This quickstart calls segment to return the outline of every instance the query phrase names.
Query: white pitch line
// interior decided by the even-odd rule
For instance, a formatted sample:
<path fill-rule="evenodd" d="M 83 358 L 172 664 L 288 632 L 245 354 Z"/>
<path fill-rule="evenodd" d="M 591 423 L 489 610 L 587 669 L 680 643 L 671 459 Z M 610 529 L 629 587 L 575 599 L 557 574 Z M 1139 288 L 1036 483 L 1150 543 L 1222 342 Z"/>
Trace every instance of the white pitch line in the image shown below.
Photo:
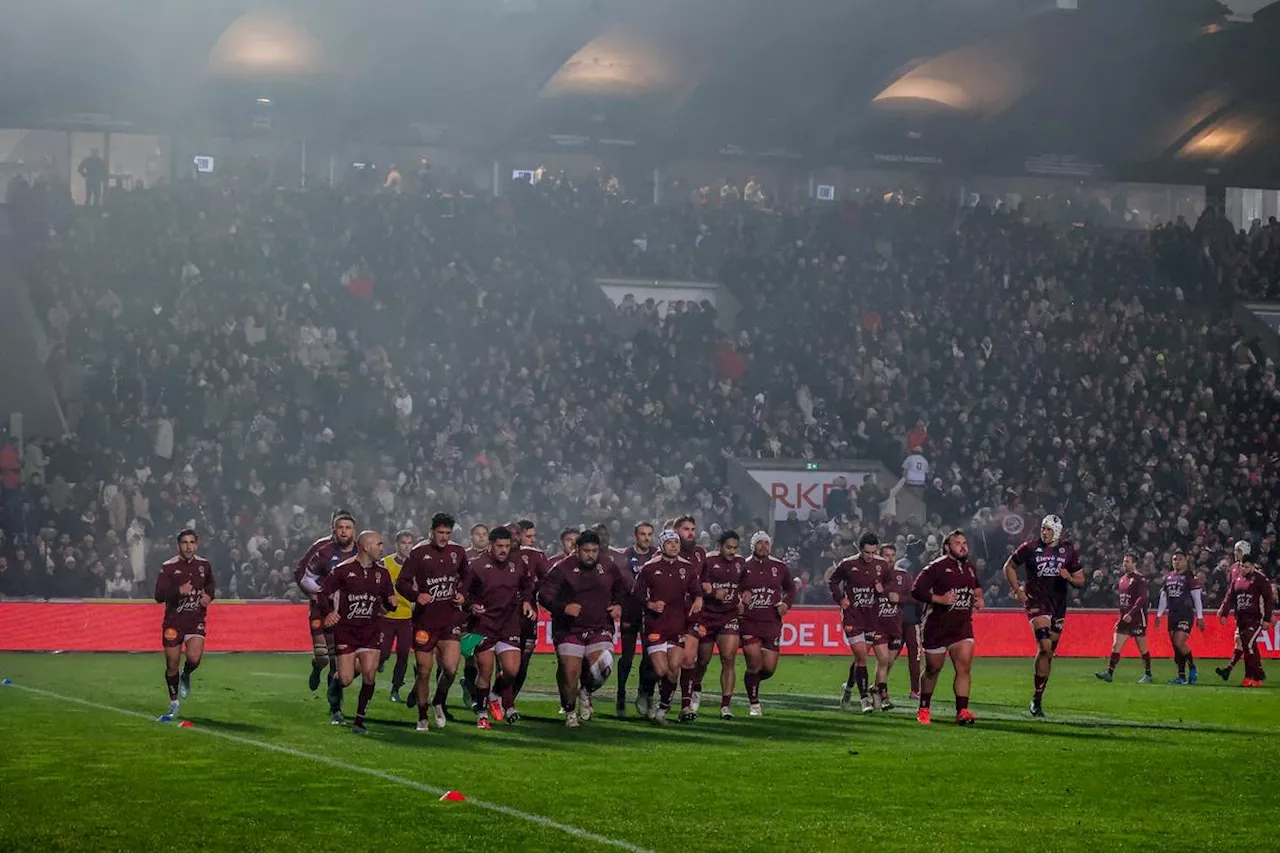
<path fill-rule="evenodd" d="M 174 726 L 177 731 L 189 731 L 322 764 L 351 773 L 363 774 L 439 797 L 446 793 L 446 789 L 436 787 L 372 768 L 348 764 L 326 756 L 310 753 L 284 746 L 202 727 L 180 729 Z M 478 808 L 525 821 L 584 840 L 633 853 L 653 853 L 653 851 L 628 842 L 603 836 L 575 826 L 558 822 L 545 817 L 499 804 L 468 797 L 465 802 Z M 37 688 L 15 684 L 8 687 L 46 697 L 94 709 L 153 722 L 153 717 L 140 712 L 98 703 Z"/>

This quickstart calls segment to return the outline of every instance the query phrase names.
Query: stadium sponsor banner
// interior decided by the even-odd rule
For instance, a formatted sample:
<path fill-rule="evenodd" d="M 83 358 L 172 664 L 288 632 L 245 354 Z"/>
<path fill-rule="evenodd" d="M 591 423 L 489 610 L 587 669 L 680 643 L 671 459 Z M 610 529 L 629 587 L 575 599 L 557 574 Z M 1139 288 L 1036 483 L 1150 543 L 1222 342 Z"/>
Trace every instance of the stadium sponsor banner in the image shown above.
<path fill-rule="evenodd" d="M 83 651 L 116 652 L 157 651 L 161 648 L 162 607 L 148 602 L 0 602 L 0 651 Z M 223 652 L 311 652 L 306 605 L 281 602 L 215 602 L 207 618 L 207 650 Z M 799 607 L 787 614 L 781 637 L 781 652 L 794 655 L 846 654 L 839 612 L 835 607 Z M 992 610 L 975 615 L 976 653 L 981 656 L 1024 656 L 1034 653 L 1034 639 L 1022 610 Z M 1113 611 L 1081 610 L 1071 612 L 1058 654 L 1062 656 L 1104 658 L 1110 652 L 1116 616 Z M 1211 615 L 1203 632 L 1192 632 L 1192 649 L 1203 658 L 1229 658 L 1234 642 L 1234 625 L 1220 626 Z M 1261 635 L 1260 650 L 1265 658 L 1280 658 L 1280 627 L 1273 626 Z M 1149 632 L 1152 653 L 1158 657 L 1170 657 L 1171 647 L 1164 627 Z M 552 652 L 550 625 L 543 612 L 539 622 L 538 651 Z M 1126 656 L 1137 655 L 1132 642 L 1125 649 Z"/>
<path fill-rule="evenodd" d="M 824 503 L 837 478 L 844 477 L 849 489 L 855 489 L 863 483 L 865 476 L 876 473 L 870 470 L 845 470 L 825 469 L 819 470 L 768 468 L 754 468 L 747 466 L 747 472 L 765 491 L 773 508 L 774 521 L 786 520 L 790 512 L 796 511 L 801 520 L 807 519 L 809 511 L 823 509 Z"/>

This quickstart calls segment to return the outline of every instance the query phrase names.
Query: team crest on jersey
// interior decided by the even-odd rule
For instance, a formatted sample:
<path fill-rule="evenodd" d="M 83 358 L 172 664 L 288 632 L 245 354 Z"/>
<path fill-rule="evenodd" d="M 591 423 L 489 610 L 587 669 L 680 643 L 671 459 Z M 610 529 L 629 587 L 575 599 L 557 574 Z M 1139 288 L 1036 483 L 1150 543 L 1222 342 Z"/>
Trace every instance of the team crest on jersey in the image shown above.
<path fill-rule="evenodd" d="M 459 561 L 458 553 L 455 551 L 450 551 L 450 558 L 452 563 L 455 567 L 458 565 Z"/>
<path fill-rule="evenodd" d="M 778 575 L 778 570 L 776 566 L 772 566 L 771 569 L 771 574 L 775 579 Z"/>
<path fill-rule="evenodd" d="M 686 575 L 684 568 L 680 568 L 682 569 L 679 569 L 679 575 L 682 580 L 685 579 Z"/>

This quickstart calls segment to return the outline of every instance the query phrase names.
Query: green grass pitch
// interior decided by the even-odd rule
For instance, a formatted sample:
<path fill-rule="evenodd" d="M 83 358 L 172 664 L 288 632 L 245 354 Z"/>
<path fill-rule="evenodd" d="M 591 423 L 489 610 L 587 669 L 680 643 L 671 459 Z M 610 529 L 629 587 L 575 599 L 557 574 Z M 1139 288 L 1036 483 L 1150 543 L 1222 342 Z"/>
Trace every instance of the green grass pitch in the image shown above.
<path fill-rule="evenodd" d="M 1140 666 L 1125 659 L 1112 685 L 1094 680 L 1098 661 L 1058 660 L 1046 695 L 1047 721 L 1027 719 L 1031 660 L 978 659 L 972 701 L 980 723 L 966 730 L 953 725 L 949 669 L 944 674 L 931 729 L 916 725 L 901 664 L 891 687 L 902 708 L 868 717 L 838 712 L 836 698 L 847 671 L 847 658 L 783 658 L 778 675 L 762 689 L 765 717 L 716 720 L 718 668 L 707 674 L 703 719 L 661 730 L 635 717 L 615 720 L 611 685 L 597 696 L 597 720 L 567 731 L 551 699 L 553 661 L 539 655 L 521 704 L 525 722 L 478 732 L 454 693 L 455 724 L 424 736 L 413 732 L 414 712 L 388 701 L 389 667 L 371 707 L 368 739 L 329 725 L 325 701 L 306 690 L 307 657 L 286 655 L 209 655 L 182 710 L 192 729 L 153 721 L 167 706 L 159 655 L 0 655 L 0 673 L 14 682 L 0 692 L 0 851 L 422 851 L 802 851 L 1087 851 L 1267 849 L 1273 839 L 1280 707 L 1275 688 L 1248 691 L 1223 685 L 1202 659 L 1198 686 L 1166 686 L 1172 664 L 1157 661 L 1157 684 L 1139 685 Z M 445 788 L 463 792 L 467 803 L 438 802 Z M 354 711 L 355 689 L 347 691 L 346 711 Z"/>

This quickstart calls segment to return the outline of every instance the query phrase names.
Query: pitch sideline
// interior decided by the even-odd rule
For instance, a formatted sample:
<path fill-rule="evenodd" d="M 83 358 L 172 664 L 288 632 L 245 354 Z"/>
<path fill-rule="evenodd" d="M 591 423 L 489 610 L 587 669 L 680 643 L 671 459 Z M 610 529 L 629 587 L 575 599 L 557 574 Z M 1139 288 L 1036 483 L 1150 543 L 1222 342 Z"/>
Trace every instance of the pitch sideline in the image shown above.
<path fill-rule="evenodd" d="M 447 790 L 372 768 L 342 762 L 332 758 L 242 736 L 201 727 L 184 730 L 173 726 L 173 730 L 193 732 L 330 766 L 347 772 L 363 774 L 439 797 Z M 575 826 L 558 822 L 545 817 L 499 804 L 468 797 L 467 803 L 478 808 L 518 819 L 584 840 L 633 853 L 655 853 L 649 849 L 624 841 L 603 836 Z M 24 685 L 12 684 L 6 689 L 16 689 L 40 696 L 151 722 L 155 718 L 144 713 L 90 701 Z"/>

